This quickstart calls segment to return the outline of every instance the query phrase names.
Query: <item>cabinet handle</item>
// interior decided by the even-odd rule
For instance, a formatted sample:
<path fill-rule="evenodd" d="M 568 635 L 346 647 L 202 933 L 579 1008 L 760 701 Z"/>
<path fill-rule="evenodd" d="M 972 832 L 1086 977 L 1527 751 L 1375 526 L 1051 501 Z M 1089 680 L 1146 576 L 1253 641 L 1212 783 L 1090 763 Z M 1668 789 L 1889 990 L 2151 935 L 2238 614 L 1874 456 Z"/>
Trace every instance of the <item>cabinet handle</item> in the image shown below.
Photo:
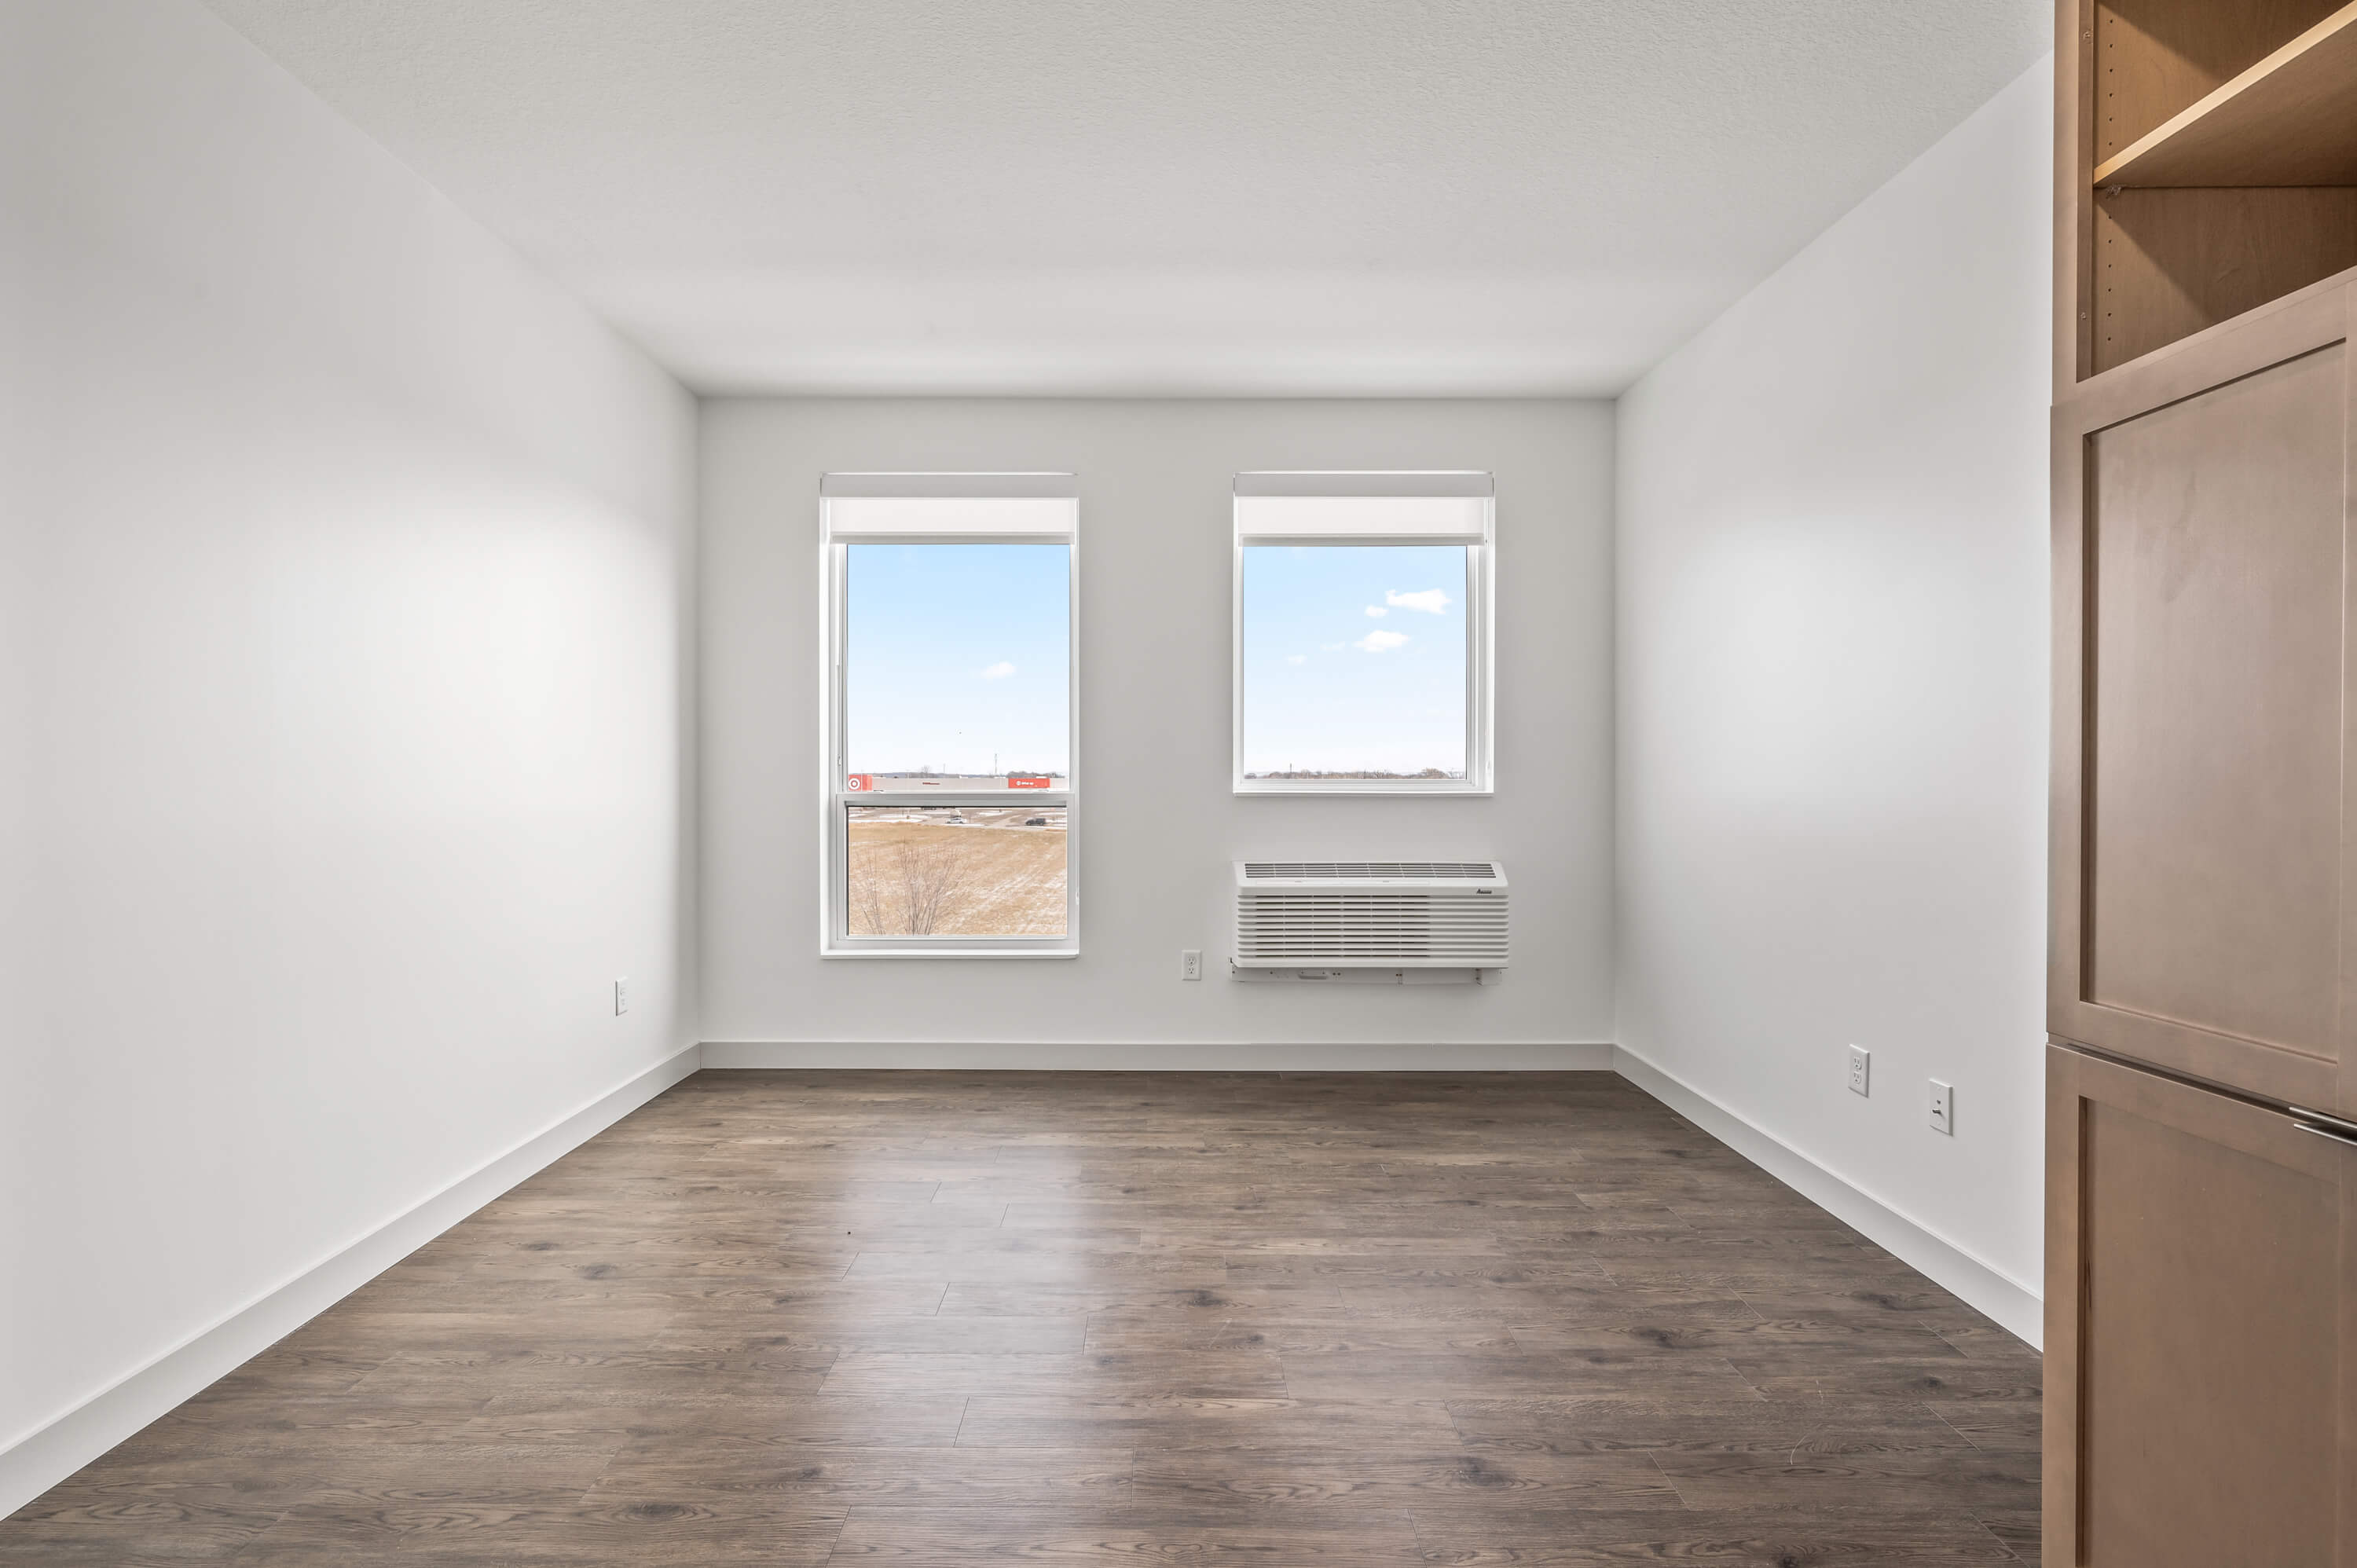
<path fill-rule="evenodd" d="M 2357 1122 L 2329 1113 L 2291 1104 L 2287 1109 L 2292 1116 L 2315 1122 L 2346 1134 L 2357 1135 Z"/>
<path fill-rule="evenodd" d="M 2297 1130 L 2314 1134 L 2343 1145 L 2357 1148 L 2357 1135 L 2308 1122 L 2297 1122 L 2293 1124 Z"/>

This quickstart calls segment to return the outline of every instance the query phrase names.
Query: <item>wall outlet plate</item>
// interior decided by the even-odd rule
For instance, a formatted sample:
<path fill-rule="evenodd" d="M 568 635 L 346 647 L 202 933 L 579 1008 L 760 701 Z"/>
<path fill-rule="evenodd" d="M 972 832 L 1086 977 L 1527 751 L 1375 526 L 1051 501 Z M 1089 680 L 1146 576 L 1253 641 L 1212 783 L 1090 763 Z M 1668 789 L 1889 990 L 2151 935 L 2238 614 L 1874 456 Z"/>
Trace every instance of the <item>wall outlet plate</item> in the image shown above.
<path fill-rule="evenodd" d="M 628 983 L 626 979 L 619 978 L 613 982 L 613 1009 L 615 1015 L 619 1016 L 628 1013 Z"/>
<path fill-rule="evenodd" d="M 1870 1052 L 1853 1045 L 1848 1047 L 1847 1086 L 1851 1092 L 1863 1096 L 1869 1095 Z"/>
<path fill-rule="evenodd" d="M 1200 950 L 1182 950 L 1179 972 L 1179 979 L 1184 982 L 1197 982 L 1202 979 L 1202 954 Z"/>
<path fill-rule="evenodd" d="M 1951 1084 L 1935 1079 L 1930 1081 L 1930 1124 L 1935 1132 L 1947 1135 L 1953 1135 L 1953 1090 Z"/>

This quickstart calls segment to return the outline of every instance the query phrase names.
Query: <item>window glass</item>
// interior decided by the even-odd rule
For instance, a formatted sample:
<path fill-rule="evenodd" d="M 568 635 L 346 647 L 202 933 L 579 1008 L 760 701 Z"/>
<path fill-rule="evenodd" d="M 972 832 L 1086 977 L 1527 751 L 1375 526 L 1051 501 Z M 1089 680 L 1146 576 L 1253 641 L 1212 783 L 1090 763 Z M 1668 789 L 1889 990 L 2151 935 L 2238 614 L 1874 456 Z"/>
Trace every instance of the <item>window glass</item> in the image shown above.
<path fill-rule="evenodd" d="M 846 550 L 845 687 L 846 788 L 855 790 L 1026 789 L 1069 787 L 1070 546 L 1063 544 L 856 543 Z"/>
<path fill-rule="evenodd" d="M 1468 547 L 1459 545 L 1254 545 L 1244 548 L 1242 595 L 1242 770 L 1246 779 L 1464 779 L 1468 755 Z"/>
<path fill-rule="evenodd" d="M 847 934 L 857 937 L 961 936 L 974 937 L 1061 936 L 1067 933 L 1067 808 L 1015 804 L 958 807 L 904 805 L 847 806 Z"/>

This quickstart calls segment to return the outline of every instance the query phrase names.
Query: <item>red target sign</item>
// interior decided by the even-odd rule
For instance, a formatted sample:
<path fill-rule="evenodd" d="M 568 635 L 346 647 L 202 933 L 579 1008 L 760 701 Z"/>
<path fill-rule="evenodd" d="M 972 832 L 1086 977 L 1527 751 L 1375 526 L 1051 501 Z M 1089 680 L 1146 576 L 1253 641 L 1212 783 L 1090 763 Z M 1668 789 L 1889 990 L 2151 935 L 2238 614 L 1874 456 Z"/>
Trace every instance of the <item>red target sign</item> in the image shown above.
<path fill-rule="evenodd" d="M 863 792 L 873 791 L 875 788 L 874 776 L 869 774 L 853 774 L 848 777 L 846 789 L 851 792 Z"/>

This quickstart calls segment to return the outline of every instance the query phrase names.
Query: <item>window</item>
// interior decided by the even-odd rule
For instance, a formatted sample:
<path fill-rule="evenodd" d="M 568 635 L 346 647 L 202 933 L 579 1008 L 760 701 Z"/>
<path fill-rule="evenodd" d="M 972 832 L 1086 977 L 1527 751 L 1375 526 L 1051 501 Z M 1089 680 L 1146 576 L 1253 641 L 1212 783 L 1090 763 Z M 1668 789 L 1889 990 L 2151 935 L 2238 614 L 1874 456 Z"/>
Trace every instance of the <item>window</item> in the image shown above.
<path fill-rule="evenodd" d="M 1239 474 L 1235 486 L 1233 789 L 1239 793 L 1488 793 L 1491 788 L 1491 611 L 1492 488 L 1490 475 L 1475 473 Z"/>
<path fill-rule="evenodd" d="M 1076 951 L 1073 614 L 1077 499 L 1072 475 L 835 475 L 823 480 L 826 649 L 823 944 L 827 955 L 1070 955 Z"/>

